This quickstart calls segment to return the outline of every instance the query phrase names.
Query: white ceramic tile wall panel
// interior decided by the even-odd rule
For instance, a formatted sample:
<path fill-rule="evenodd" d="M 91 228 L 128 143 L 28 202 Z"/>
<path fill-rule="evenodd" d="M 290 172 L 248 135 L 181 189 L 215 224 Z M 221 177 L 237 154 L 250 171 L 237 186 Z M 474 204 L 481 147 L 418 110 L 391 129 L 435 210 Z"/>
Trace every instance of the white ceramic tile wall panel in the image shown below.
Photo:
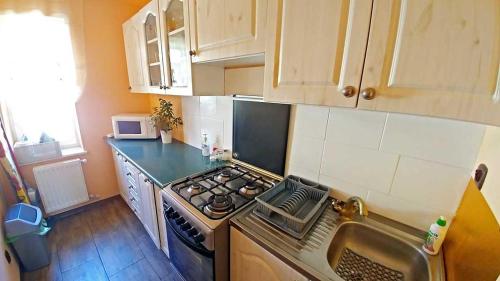
<path fill-rule="evenodd" d="M 223 134 L 224 134 L 223 140 L 224 144 L 224 148 L 232 150 L 232 137 L 233 127 L 232 129 L 233 123 L 233 98 L 229 96 L 225 97 L 219 96 L 217 98 L 217 110 L 216 119 L 223 120 L 224 124 L 224 130 Z"/>
<path fill-rule="evenodd" d="M 223 145 L 224 135 L 223 137 L 224 128 L 223 124 L 225 123 L 221 120 L 206 117 L 202 117 L 201 120 L 201 128 L 200 137 L 201 139 L 201 134 L 205 134 L 204 133 L 208 134 L 208 140 L 211 147 L 213 144 L 217 144 L 218 146 Z"/>
<path fill-rule="evenodd" d="M 182 107 L 183 115 L 185 114 L 191 116 L 196 115 L 200 115 L 200 97 L 182 97 Z"/>
<path fill-rule="evenodd" d="M 217 113 L 217 97 L 213 96 L 202 96 L 204 97 L 199 97 L 200 101 L 199 100 L 200 107 L 199 105 L 200 111 L 200 115 L 203 117 L 214 117 Z"/>
<path fill-rule="evenodd" d="M 183 126 L 184 138 L 184 142 L 190 145 L 195 147 L 200 148 L 201 142 L 201 120 L 200 116 L 196 115 L 188 115 L 183 109 Z"/>
<path fill-rule="evenodd" d="M 375 150 L 336 143 L 327 139 L 324 152 L 320 174 L 332 177 L 369 189 L 388 193 L 389 191 L 396 168 L 399 156 L 397 154 L 385 153 Z"/>
<path fill-rule="evenodd" d="M 335 198 L 342 200 L 345 200 L 352 196 L 356 196 L 360 197 L 365 200 L 367 199 L 368 189 L 364 188 L 348 182 L 335 178 L 324 175 L 319 175 L 319 183 L 323 184 L 331 189 L 331 195 Z"/>
<path fill-rule="evenodd" d="M 291 164 L 305 168 L 309 170 L 319 172 L 321 163 L 321 158 L 323 153 L 323 149 L 324 141 L 295 135 L 294 139 L 292 140 L 292 144 L 291 154 L 289 160 Z"/>
<path fill-rule="evenodd" d="M 377 149 L 379 148 L 381 138 L 383 133 L 387 115 L 387 113 L 371 111 L 366 111 L 338 108 L 332 108 L 329 115 L 327 131 L 327 139 L 332 142 L 336 142 L 368 148 Z"/>
<path fill-rule="evenodd" d="M 288 167 L 287 175 L 288 174 L 294 175 L 313 181 L 318 182 L 319 172 L 318 170 L 315 171 L 302 166 L 291 163 Z"/>
<path fill-rule="evenodd" d="M 407 201 L 374 191 L 369 191 L 367 200 L 366 201 L 368 210 L 403 223 L 426 231 L 430 225 L 440 216 L 443 215 L 450 219 L 453 217 L 454 213 L 448 210 L 433 209 L 424 205 L 421 203 L 415 203 Z"/>
<path fill-rule="evenodd" d="M 436 209 L 440 209 L 449 210 L 454 213 L 459 204 L 470 178 L 468 169 L 445 165 L 438 163 L 401 156 L 391 190 L 390 195 L 399 198 L 421 205 L 422 209 L 429 207 Z"/>
<path fill-rule="evenodd" d="M 451 120 L 408 115 L 398 114 L 389 114 L 386 127 L 381 146 L 381 150 L 433 161 L 466 168 L 472 170 L 478 153 L 485 130 L 485 126 L 483 125 Z"/>
<path fill-rule="evenodd" d="M 307 137 L 314 139 L 325 139 L 325 131 L 327 124 L 328 120 L 329 108 L 327 107 L 312 106 L 306 105 L 297 105 L 296 108 L 294 130 L 294 135 L 298 136 Z"/>

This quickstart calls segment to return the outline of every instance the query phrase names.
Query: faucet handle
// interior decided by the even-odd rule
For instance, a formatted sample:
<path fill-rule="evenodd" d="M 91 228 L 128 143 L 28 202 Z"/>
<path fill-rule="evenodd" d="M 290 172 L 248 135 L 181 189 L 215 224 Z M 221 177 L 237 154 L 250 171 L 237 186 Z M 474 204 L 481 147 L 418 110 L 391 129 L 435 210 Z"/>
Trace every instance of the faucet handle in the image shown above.
<path fill-rule="evenodd" d="M 333 198 L 332 201 L 332 206 L 333 210 L 339 213 L 342 211 L 345 206 L 345 203 L 343 201 Z"/>

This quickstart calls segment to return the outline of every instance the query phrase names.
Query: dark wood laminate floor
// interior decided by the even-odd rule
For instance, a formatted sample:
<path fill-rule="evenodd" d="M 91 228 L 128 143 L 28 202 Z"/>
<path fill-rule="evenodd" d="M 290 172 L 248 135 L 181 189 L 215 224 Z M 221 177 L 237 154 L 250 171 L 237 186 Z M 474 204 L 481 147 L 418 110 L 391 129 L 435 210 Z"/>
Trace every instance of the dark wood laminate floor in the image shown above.
<path fill-rule="evenodd" d="M 120 197 L 114 197 L 79 210 L 70 214 L 56 217 L 52 231 L 48 235 L 48 239 L 52 260 L 50 265 L 37 271 L 24 273 L 22 280 L 27 281 L 84 281 L 117 280 L 124 281 L 131 280 L 182 281 L 166 256 L 161 250 L 157 249 L 140 222 Z"/>

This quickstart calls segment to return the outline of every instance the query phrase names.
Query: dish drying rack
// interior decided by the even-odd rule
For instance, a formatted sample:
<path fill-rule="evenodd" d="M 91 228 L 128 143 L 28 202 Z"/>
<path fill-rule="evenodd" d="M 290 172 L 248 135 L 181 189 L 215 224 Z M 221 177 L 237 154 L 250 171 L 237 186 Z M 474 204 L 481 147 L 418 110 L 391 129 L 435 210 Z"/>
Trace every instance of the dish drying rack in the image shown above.
<path fill-rule="evenodd" d="M 296 176 L 290 175 L 274 187 L 262 194 L 256 197 L 257 205 L 253 211 L 257 216 L 274 225 L 283 231 L 298 239 L 302 239 L 307 233 L 317 219 L 321 214 L 328 204 L 327 200 L 329 192 L 327 187 L 301 178 Z"/>

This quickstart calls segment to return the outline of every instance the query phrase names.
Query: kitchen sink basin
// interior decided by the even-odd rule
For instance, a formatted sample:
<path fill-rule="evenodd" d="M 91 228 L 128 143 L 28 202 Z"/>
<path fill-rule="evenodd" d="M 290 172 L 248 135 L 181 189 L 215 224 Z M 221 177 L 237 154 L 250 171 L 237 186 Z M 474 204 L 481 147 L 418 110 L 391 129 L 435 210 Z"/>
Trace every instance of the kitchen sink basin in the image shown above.
<path fill-rule="evenodd" d="M 348 221 L 339 224 L 328 248 L 327 255 L 328 262 L 330 266 L 338 276 L 345 280 L 373 280 L 410 281 L 414 280 L 423 281 L 427 281 L 431 280 L 430 268 L 426 254 L 420 249 L 419 244 L 403 238 L 383 230 L 361 222 L 353 221 Z"/>

